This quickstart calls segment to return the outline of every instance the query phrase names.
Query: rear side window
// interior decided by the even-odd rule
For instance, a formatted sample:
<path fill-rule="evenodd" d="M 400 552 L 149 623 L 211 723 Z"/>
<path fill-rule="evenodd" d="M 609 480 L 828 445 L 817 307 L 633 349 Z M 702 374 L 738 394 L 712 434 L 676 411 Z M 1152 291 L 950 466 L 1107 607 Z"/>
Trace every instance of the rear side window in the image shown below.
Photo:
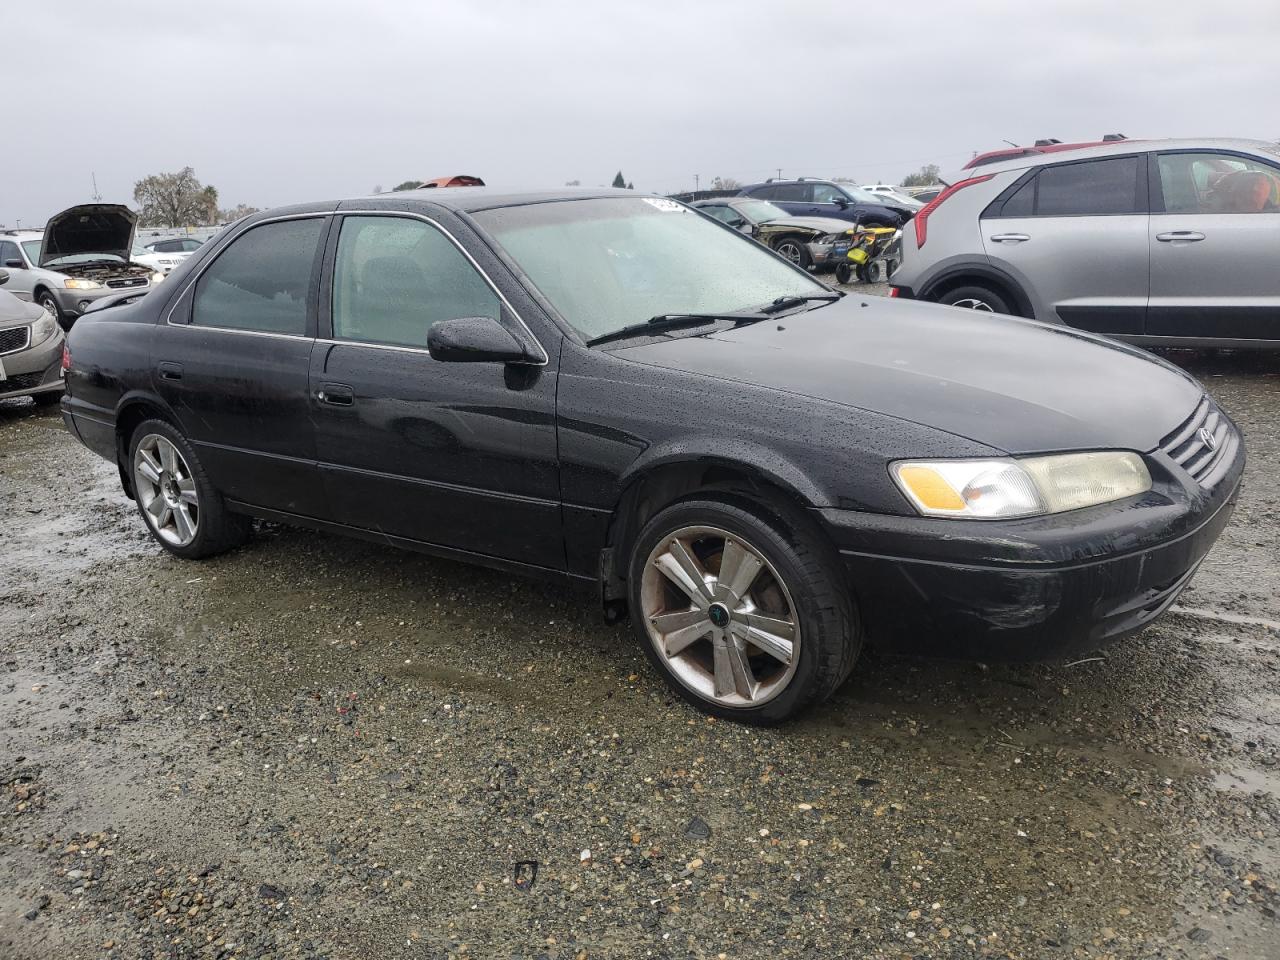
<path fill-rule="evenodd" d="M 770 200 L 775 198 L 775 187 L 771 185 L 765 185 L 748 190 L 746 195 L 759 199 Z"/>
<path fill-rule="evenodd" d="M 1138 180 L 1139 158 L 1130 156 L 1051 166 L 1041 169 L 1037 177 L 1037 194 L 1035 214 L 1039 216 L 1091 216 L 1127 214 L 1138 212 Z"/>
<path fill-rule="evenodd" d="M 307 330 L 307 305 L 323 221 L 317 218 L 274 222 L 252 228 L 233 242 L 202 275 L 195 288 L 191 322 L 196 325 L 276 334 L 305 335 Z"/>
<path fill-rule="evenodd" d="M 467 258 L 438 228 L 409 217 L 345 217 L 338 244 L 333 283 L 333 327 L 335 339 L 425 348 L 429 328 L 434 321 L 479 316 L 500 319 L 498 297 Z"/>
<path fill-rule="evenodd" d="M 810 197 L 810 190 L 808 184 L 793 183 L 777 185 L 772 199 L 783 202 L 807 202 Z"/>
<path fill-rule="evenodd" d="M 1036 179 L 1034 176 L 1029 179 L 1006 200 L 1001 208 L 1000 215 L 1004 217 L 1031 217 L 1034 212 Z"/>

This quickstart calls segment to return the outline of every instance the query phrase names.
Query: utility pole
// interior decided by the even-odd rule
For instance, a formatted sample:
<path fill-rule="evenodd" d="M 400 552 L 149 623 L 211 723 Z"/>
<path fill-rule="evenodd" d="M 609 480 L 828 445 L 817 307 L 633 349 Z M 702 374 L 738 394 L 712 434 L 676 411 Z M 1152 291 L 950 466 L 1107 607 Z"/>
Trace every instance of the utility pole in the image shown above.
<path fill-rule="evenodd" d="M 96 172 L 91 172 L 93 187 L 93 193 L 92 195 L 95 202 L 101 202 L 102 198 L 96 182 Z"/>
<path fill-rule="evenodd" d="M 698 174 L 694 174 L 695 184 L 695 193 L 700 191 L 700 179 Z"/>
<path fill-rule="evenodd" d="M 776 168 L 776 175 L 777 179 L 781 180 L 781 169 L 783 168 Z"/>

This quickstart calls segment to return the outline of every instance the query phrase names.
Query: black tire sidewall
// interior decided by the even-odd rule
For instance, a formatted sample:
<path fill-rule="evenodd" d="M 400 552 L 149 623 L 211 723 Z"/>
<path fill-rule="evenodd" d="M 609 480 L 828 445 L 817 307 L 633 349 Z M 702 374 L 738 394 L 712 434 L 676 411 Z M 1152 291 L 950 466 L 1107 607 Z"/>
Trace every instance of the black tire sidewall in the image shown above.
<path fill-rule="evenodd" d="M 845 668 L 837 678 L 831 676 L 832 645 L 852 645 L 852 650 L 835 650 L 851 665 L 861 641 L 850 593 L 839 571 L 830 565 L 839 559 L 824 557 L 821 586 L 811 583 L 793 543 L 803 539 L 803 549 L 812 553 L 834 552 L 817 541 L 816 533 L 801 528 L 773 511 L 732 498 L 700 499 L 681 501 L 661 511 L 647 523 L 632 546 L 628 580 L 629 600 L 635 632 L 647 658 L 675 692 L 700 710 L 725 719 L 761 725 L 778 724 L 826 697 L 848 674 Z M 643 567 L 656 544 L 674 529 L 700 525 L 720 527 L 744 539 L 767 558 L 785 582 L 799 619 L 801 642 L 797 668 L 786 689 L 759 707 L 733 708 L 707 700 L 685 686 L 670 672 L 648 636 L 640 598 Z"/>
<path fill-rule="evenodd" d="M 940 302 L 949 305 L 955 305 L 955 301 L 969 299 L 979 300 L 989 305 L 994 313 L 1012 314 L 1014 310 L 1003 295 L 991 288 L 975 284 L 967 284 L 948 291 L 945 296 L 940 298 Z"/>
<path fill-rule="evenodd" d="M 243 542 L 249 530 L 249 518 L 228 511 L 219 492 L 210 481 L 193 447 L 176 428 L 164 420 L 151 419 L 142 422 L 135 428 L 128 443 L 126 468 L 142 522 L 153 539 L 171 554 L 186 559 L 200 559 L 223 552 Z M 148 518 L 133 476 L 133 466 L 138 445 L 144 437 L 153 434 L 163 436 L 178 449 L 186 463 L 196 487 L 200 511 L 195 538 L 187 545 L 172 544 L 158 535 Z"/>
<path fill-rule="evenodd" d="M 807 246 L 803 240 L 795 237 L 784 237 L 777 241 L 775 248 L 775 253 L 784 244 L 792 244 L 796 246 L 799 256 L 799 260 L 794 262 L 794 265 L 801 269 L 806 270 L 811 266 L 811 259 Z"/>
<path fill-rule="evenodd" d="M 61 309 L 52 293 L 44 291 L 41 296 L 37 298 L 37 304 L 51 313 L 57 324 L 65 331 L 68 327 L 65 315 Z"/>

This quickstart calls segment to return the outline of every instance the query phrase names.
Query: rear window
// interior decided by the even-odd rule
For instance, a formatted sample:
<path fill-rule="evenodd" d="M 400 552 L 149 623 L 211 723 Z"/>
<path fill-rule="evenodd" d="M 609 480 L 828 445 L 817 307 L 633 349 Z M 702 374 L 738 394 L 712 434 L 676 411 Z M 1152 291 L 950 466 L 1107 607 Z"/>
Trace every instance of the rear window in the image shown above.
<path fill-rule="evenodd" d="M 1036 216 L 1092 216 L 1130 214 L 1138 211 L 1138 157 L 1130 156 L 1051 166 L 1042 169 L 1037 176 Z"/>

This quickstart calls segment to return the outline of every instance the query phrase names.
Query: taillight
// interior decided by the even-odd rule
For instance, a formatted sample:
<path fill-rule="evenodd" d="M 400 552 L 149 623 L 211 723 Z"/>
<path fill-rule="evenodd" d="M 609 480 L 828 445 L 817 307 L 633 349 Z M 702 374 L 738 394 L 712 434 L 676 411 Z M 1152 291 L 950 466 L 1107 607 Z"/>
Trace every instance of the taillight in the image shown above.
<path fill-rule="evenodd" d="M 70 370 L 71 366 L 71 355 L 68 347 L 64 340 L 61 357 L 61 369 L 65 372 Z"/>
<path fill-rule="evenodd" d="M 890 298 L 899 298 L 899 288 L 895 286 L 890 286 L 887 296 Z"/>
<path fill-rule="evenodd" d="M 990 180 L 995 174 L 990 174 L 961 181 L 949 186 L 935 198 L 918 211 L 912 222 L 914 223 L 918 248 L 924 246 L 927 238 L 927 223 L 929 215 L 947 199 L 963 188 Z"/>

